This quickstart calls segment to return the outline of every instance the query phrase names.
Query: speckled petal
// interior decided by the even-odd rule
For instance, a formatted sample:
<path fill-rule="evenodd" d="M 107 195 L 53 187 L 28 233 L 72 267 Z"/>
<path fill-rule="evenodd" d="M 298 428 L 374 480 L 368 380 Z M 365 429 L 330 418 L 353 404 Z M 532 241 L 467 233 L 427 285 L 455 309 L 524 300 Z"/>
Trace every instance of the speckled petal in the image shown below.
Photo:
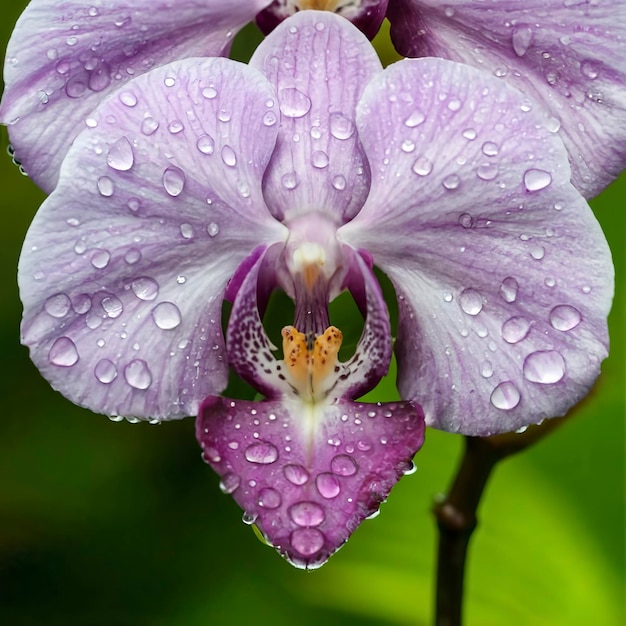
<path fill-rule="evenodd" d="M 356 103 L 369 79 L 380 70 L 381 65 L 371 44 L 349 21 L 327 12 L 302 11 L 279 25 L 259 47 L 249 63 L 264 73 L 275 88 L 280 106 L 280 130 L 276 150 L 265 178 L 265 193 L 268 205 L 276 216 L 290 218 L 312 209 L 327 211 L 338 221 L 345 221 L 355 214 L 364 202 L 369 185 L 369 176 L 354 124 Z"/>
<path fill-rule="evenodd" d="M 104 2 L 32 0 L 18 21 L 7 49 L 4 72 L 5 90 L 0 111 L 0 121 L 10 125 L 10 136 L 17 158 L 31 177 L 46 191 L 51 191 L 56 184 L 61 163 L 72 141 L 83 128 L 89 114 L 104 97 L 138 75 L 174 60 L 196 56 L 219 56 L 228 50 L 234 33 L 253 18 L 258 11 L 268 4 L 268 0 L 230 0 L 227 5 L 217 0 L 182 0 L 175 2 L 136 0 L 131 4 L 114 0 Z"/>
<path fill-rule="evenodd" d="M 227 282 L 241 261 L 257 246 L 285 239 L 287 230 L 271 217 L 264 204 L 260 183 L 275 142 L 276 126 L 264 124 L 268 112 L 273 112 L 273 90 L 261 74 L 237 62 L 219 58 L 180 61 L 143 75 L 104 102 L 93 115 L 93 124 L 76 139 L 62 167 L 59 185 L 39 210 L 25 241 L 19 268 L 19 282 L 24 305 L 23 342 L 30 347 L 32 359 L 51 384 L 74 402 L 101 413 L 162 419 L 194 414 L 204 396 L 222 391 L 228 377 L 221 326 L 222 299 Z"/>
<path fill-rule="evenodd" d="M 341 546 L 364 519 L 376 513 L 395 483 L 404 475 L 413 471 L 412 457 L 424 442 L 424 424 L 421 409 L 411 403 L 369 404 L 342 401 L 324 408 L 284 401 L 248 402 L 212 397 L 203 402 L 197 421 L 197 437 L 203 448 L 203 457 L 220 476 L 222 491 L 231 494 L 244 511 L 243 522 L 255 523 L 267 540 L 295 567 L 310 569 L 320 567 Z"/>
<path fill-rule="evenodd" d="M 517 87 L 537 106 L 546 107 L 568 148 L 574 184 L 587 198 L 597 194 L 626 167 L 626 6 L 622 0 L 605 0 L 598 2 L 551 0 L 517 0 L 513 2 L 484 2 L 473 0 L 452 0 L 442 3 L 437 0 L 393 0 L 387 13 L 392 23 L 392 36 L 400 53 L 406 56 L 438 56 L 470 64 L 490 72 Z"/>
<path fill-rule="evenodd" d="M 360 103 L 357 124 L 372 170 L 372 189 L 366 205 L 354 221 L 339 230 L 338 236 L 352 245 L 367 249 L 394 283 L 400 302 L 400 323 L 396 346 L 399 362 L 399 388 L 404 398 L 416 399 L 424 408 L 428 425 L 472 435 L 514 430 L 564 412 L 587 393 L 608 350 L 606 319 L 613 293 L 613 269 L 606 241 L 588 205 L 569 183 L 569 170 L 563 145 L 551 131 L 549 117 L 526 107 L 523 94 L 484 72 L 443 60 L 423 59 L 398 62 L 370 83 Z"/>

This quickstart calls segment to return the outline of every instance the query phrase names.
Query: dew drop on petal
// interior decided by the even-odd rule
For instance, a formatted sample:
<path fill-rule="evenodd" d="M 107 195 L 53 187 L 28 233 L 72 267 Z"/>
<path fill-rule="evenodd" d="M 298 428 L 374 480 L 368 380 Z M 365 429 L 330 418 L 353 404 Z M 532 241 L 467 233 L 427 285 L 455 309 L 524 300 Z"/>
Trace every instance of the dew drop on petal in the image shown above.
<path fill-rule="evenodd" d="M 198 138 L 196 143 L 196 147 L 202 154 L 209 155 L 213 154 L 215 146 L 214 141 L 212 137 L 208 135 L 203 135 Z"/>
<path fill-rule="evenodd" d="M 306 483 L 309 479 L 309 473 L 303 466 L 294 464 L 290 464 L 283 467 L 283 472 L 287 480 L 293 484 L 300 486 Z"/>
<path fill-rule="evenodd" d="M 527 170 L 524 174 L 524 185 L 528 191 L 538 191 L 549 186 L 552 181 L 552 177 L 550 173 L 544 170 L 534 168 Z"/>
<path fill-rule="evenodd" d="M 140 250 L 136 248 L 131 248 L 124 254 L 124 259 L 127 264 L 131 265 L 135 264 L 140 261 L 142 256 Z"/>
<path fill-rule="evenodd" d="M 483 300 L 481 295 L 475 290 L 471 288 L 468 288 L 463 290 L 459 296 L 459 300 L 462 310 L 469 315 L 475 316 L 479 314 L 483 307 Z"/>
<path fill-rule="evenodd" d="M 417 174 L 421 176 L 425 176 L 431 173 L 433 168 L 432 162 L 427 158 L 422 156 L 417 159 L 414 163 L 412 167 L 412 171 Z"/>
<path fill-rule="evenodd" d="M 523 369 L 524 376 L 528 381 L 543 384 L 551 384 L 556 383 L 563 379 L 565 372 L 565 363 L 561 354 L 553 350 L 537 351 L 527 356 L 524 362 Z"/>
<path fill-rule="evenodd" d="M 159 285 L 155 280 L 149 277 L 138 277 L 131 282 L 131 288 L 136 297 L 145 301 L 152 301 L 157 297 L 159 290 Z"/>
<path fill-rule="evenodd" d="M 499 171 L 498 167 L 494 164 L 482 164 L 476 169 L 476 173 L 478 177 L 482 180 L 489 181 L 495 179 L 497 176 Z"/>
<path fill-rule="evenodd" d="M 524 316 L 514 316 L 505 321 L 501 330 L 502 337 L 508 344 L 514 344 L 519 342 L 526 338 L 530 330 L 531 324 Z"/>
<path fill-rule="evenodd" d="M 415 110 L 406 118 L 404 122 L 405 126 L 410 127 L 408 128 L 413 128 L 418 126 L 424 122 L 426 118 L 425 114 L 419 110 Z"/>
<path fill-rule="evenodd" d="M 257 502 L 260 507 L 268 509 L 275 509 L 280 506 L 282 502 L 282 498 L 279 492 L 275 488 L 267 487 L 260 490 L 258 494 Z"/>
<path fill-rule="evenodd" d="M 311 159 L 311 162 L 313 166 L 319 169 L 322 169 L 328 166 L 329 162 L 329 158 L 325 151 L 318 150 L 313 152 Z"/>
<path fill-rule="evenodd" d="M 213 238 L 219 234 L 219 226 L 216 222 L 212 222 L 208 224 L 207 229 L 209 236 Z"/>
<path fill-rule="evenodd" d="M 72 305 L 69 297 L 63 293 L 59 293 L 49 297 L 44 304 L 45 311 L 51 316 L 55 318 L 60 318 L 65 317 L 70 310 Z"/>
<path fill-rule="evenodd" d="M 218 94 L 217 89 L 212 85 L 210 85 L 202 89 L 201 93 L 203 97 L 210 100 L 216 98 Z"/>
<path fill-rule="evenodd" d="M 460 180 L 459 176 L 455 174 L 451 174 L 445 178 L 442 182 L 443 187 L 448 190 L 454 190 L 458 188 L 460 184 Z"/>
<path fill-rule="evenodd" d="M 318 526 L 324 522 L 325 518 L 324 509 L 317 503 L 309 501 L 304 501 L 292 505 L 289 509 L 289 516 L 293 522 L 302 527 L 313 527 Z"/>
<path fill-rule="evenodd" d="M 101 305 L 107 317 L 111 319 L 115 319 L 121 315 L 123 311 L 123 305 L 121 301 L 116 296 L 112 295 L 108 295 L 101 300 Z"/>
<path fill-rule="evenodd" d="M 97 182 L 97 187 L 100 194 L 104 197 L 110 197 L 114 194 L 115 186 L 113 180 L 107 176 L 101 176 Z"/>
<path fill-rule="evenodd" d="M 519 404 L 521 397 L 520 393 L 516 386 L 510 381 L 504 381 L 497 386 L 493 391 L 490 397 L 490 401 L 494 407 L 503 410 L 512 410 Z"/>
<path fill-rule="evenodd" d="M 524 56 L 528 50 L 532 41 L 533 33 L 532 29 L 528 27 L 515 28 L 512 37 L 512 44 L 515 54 L 519 57 Z"/>
<path fill-rule="evenodd" d="M 182 237 L 186 239 L 189 239 L 193 238 L 194 233 L 193 231 L 193 227 L 190 223 L 184 223 L 180 225 L 180 230 Z"/>
<path fill-rule="evenodd" d="M 179 168 L 175 166 L 169 166 L 164 170 L 162 178 L 162 183 L 165 190 L 171 197 L 177 197 L 183 191 L 186 179 L 184 172 Z"/>
<path fill-rule="evenodd" d="M 127 171 L 131 169 L 134 163 L 134 155 L 132 147 L 129 141 L 126 137 L 120 137 L 109 149 L 107 156 L 107 164 L 113 169 L 120 171 Z"/>
<path fill-rule="evenodd" d="M 51 364 L 62 367 L 70 367 L 76 364 L 80 358 L 76 347 L 74 343 L 70 338 L 63 336 L 55 340 L 49 351 L 48 357 Z"/>
<path fill-rule="evenodd" d="M 152 311 L 152 315 L 154 322 L 158 328 L 165 330 L 170 330 L 179 326 L 182 320 L 182 316 L 178 307 L 173 302 L 165 301 L 158 304 Z"/>
<path fill-rule="evenodd" d="M 279 107 L 281 112 L 285 117 L 292 118 L 300 118 L 306 115 L 311 110 L 311 100 L 306 94 L 295 88 L 285 88 L 280 90 L 279 95 Z"/>
<path fill-rule="evenodd" d="M 345 140 L 350 138 L 355 133 L 355 126 L 351 119 L 350 119 L 341 113 L 336 112 L 330 114 L 329 119 L 330 132 L 333 137 L 340 140 Z"/>
<path fill-rule="evenodd" d="M 340 476 L 352 476 L 357 472 L 358 468 L 357 462 L 355 460 L 352 456 L 345 454 L 338 454 L 331 461 L 331 471 Z"/>
<path fill-rule="evenodd" d="M 228 145 L 223 145 L 221 152 L 221 157 L 224 164 L 230 167 L 234 167 L 237 163 L 237 159 L 236 154 L 232 147 Z"/>
<path fill-rule="evenodd" d="M 91 264 L 97 269 L 104 269 L 108 265 L 111 258 L 110 254 L 107 250 L 101 249 L 97 249 L 94 253 L 91 258 Z"/>
<path fill-rule="evenodd" d="M 486 360 L 481 363 L 480 370 L 481 376 L 485 378 L 488 378 L 492 376 L 494 372 L 492 363 L 490 361 Z"/>
<path fill-rule="evenodd" d="M 277 120 L 277 115 L 272 111 L 268 111 L 264 114 L 263 119 L 263 124 L 268 127 L 274 126 L 276 124 Z"/>
<path fill-rule="evenodd" d="M 341 488 L 338 477 L 331 473 L 320 473 L 316 479 L 316 487 L 321 496 L 327 499 L 332 499 L 339 495 Z"/>
<path fill-rule="evenodd" d="M 111 360 L 105 358 L 100 360 L 96 365 L 94 369 L 94 375 L 98 381 L 104 384 L 110 384 L 118 376 L 117 368 Z"/>
<path fill-rule="evenodd" d="M 550 322 L 553 328 L 560 331 L 569 331 L 576 327 L 581 321 L 581 313 L 574 307 L 570 305 L 558 305 L 550 311 Z"/>
<path fill-rule="evenodd" d="M 463 131 L 462 136 L 466 139 L 470 141 L 472 141 L 476 139 L 477 135 L 477 131 L 472 128 L 470 128 Z"/>
<path fill-rule="evenodd" d="M 519 285 L 517 281 L 514 277 L 506 277 L 502 282 L 500 286 L 500 294 L 503 300 L 508 303 L 512 303 L 516 301 L 519 288 Z"/>
<path fill-rule="evenodd" d="M 128 363 L 124 370 L 124 377 L 127 383 L 132 387 L 136 389 L 143 390 L 147 389 L 152 384 L 152 375 L 146 362 L 141 359 L 135 359 Z"/>
<path fill-rule="evenodd" d="M 142 121 L 141 126 L 141 131 L 144 135 L 149 136 L 153 134 L 159 127 L 159 122 L 149 116 Z"/>
<path fill-rule="evenodd" d="M 138 101 L 135 94 L 129 91 L 124 91 L 119 95 L 119 99 L 121 103 L 128 107 L 135 107 Z"/>
<path fill-rule="evenodd" d="M 314 528 L 301 528 L 295 530 L 291 533 L 290 540 L 293 549 L 303 556 L 307 557 L 312 555 L 319 551 L 323 547 L 325 539 L 323 534 L 318 530 Z"/>
<path fill-rule="evenodd" d="M 289 189 L 289 190 L 293 189 L 298 185 L 298 181 L 297 176 L 295 172 L 290 172 L 285 174 L 281 178 L 281 182 L 284 188 Z"/>
<path fill-rule="evenodd" d="M 336 175 L 332 180 L 332 184 L 333 188 L 339 191 L 341 191 L 345 189 L 347 181 L 346 181 L 345 177 L 341 175 Z"/>
<path fill-rule="evenodd" d="M 258 464 L 270 464 L 275 462 L 278 458 L 278 450 L 274 445 L 268 442 L 259 441 L 249 445 L 243 454 L 248 462 Z"/>
<path fill-rule="evenodd" d="M 219 485 L 220 490 L 225 494 L 232 494 L 240 486 L 241 482 L 241 478 L 237 474 L 231 473 L 226 473 L 222 478 Z"/>

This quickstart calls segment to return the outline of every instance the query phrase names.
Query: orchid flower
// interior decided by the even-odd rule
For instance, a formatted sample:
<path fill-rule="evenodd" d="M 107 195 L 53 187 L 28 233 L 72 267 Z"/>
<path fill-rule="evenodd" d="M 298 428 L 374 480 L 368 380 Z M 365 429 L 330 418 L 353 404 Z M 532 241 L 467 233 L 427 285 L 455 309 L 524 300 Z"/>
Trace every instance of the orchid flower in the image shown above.
<path fill-rule="evenodd" d="M 146 72 L 103 99 L 89 115 L 60 166 L 58 184 L 38 212 L 26 237 L 18 275 L 24 307 L 23 339 L 42 374 L 72 401 L 99 413 L 155 421 L 197 415 L 197 433 L 205 459 L 221 477 L 221 484 L 276 549 L 297 567 L 316 568 L 340 547 L 363 519 L 375 513 L 422 444 L 425 425 L 472 435 L 512 431 L 563 413 L 587 393 L 607 352 L 606 318 L 612 298 L 612 263 L 603 233 L 584 199 L 571 184 L 567 153 L 546 112 L 528 106 L 524 95 L 493 75 L 450 61 L 432 58 L 403 60 L 383 70 L 371 44 L 350 22 L 329 12 L 303 11 L 284 21 L 263 41 L 247 66 L 224 58 L 186 58 Z M 386 373 L 393 349 L 389 317 L 372 265 L 384 270 L 395 286 L 399 308 L 396 348 L 402 402 L 371 404 L 357 400 Z M 328 302 L 347 289 L 365 317 L 361 341 L 348 361 L 337 359 L 343 333 L 329 321 Z M 280 338 L 267 336 L 262 319 L 270 294 L 278 288 L 295 301 L 295 319 L 286 319 Z M 229 366 L 263 396 L 256 402 L 224 398 Z M 233 302 L 225 338 L 220 324 L 223 299 Z"/>

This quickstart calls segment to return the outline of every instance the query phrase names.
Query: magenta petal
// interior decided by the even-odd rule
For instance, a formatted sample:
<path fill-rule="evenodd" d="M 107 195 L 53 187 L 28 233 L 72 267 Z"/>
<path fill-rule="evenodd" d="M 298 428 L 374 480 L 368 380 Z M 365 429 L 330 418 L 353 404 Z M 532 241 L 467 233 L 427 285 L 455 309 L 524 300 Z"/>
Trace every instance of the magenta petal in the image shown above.
<path fill-rule="evenodd" d="M 220 476 L 222 491 L 231 494 L 244 511 L 244 522 L 256 524 L 267 540 L 295 567 L 310 569 L 318 568 L 344 543 L 363 520 L 376 512 L 396 482 L 413 468 L 411 459 L 423 443 L 424 425 L 422 410 L 412 403 L 368 404 L 341 401 L 319 410 L 312 422 L 294 405 L 279 401 L 249 402 L 210 397 L 202 404 L 197 421 L 197 437 L 203 449 L 203 457 Z"/>

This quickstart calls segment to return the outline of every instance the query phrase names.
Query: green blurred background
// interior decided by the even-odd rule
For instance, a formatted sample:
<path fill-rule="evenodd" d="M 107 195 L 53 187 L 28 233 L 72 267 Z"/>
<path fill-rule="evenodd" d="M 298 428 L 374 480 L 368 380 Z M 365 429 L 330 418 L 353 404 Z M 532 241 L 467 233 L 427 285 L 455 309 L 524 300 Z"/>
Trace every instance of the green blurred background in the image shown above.
<path fill-rule="evenodd" d="M 241 521 L 241 510 L 217 489 L 218 479 L 201 460 L 192 419 L 158 426 L 119 424 L 75 407 L 48 387 L 29 360 L 27 350 L 19 345 L 20 306 L 15 277 L 21 242 L 43 195 L 5 156 L 0 159 L 0 199 L 5 227 L 1 228 L 0 264 L 2 299 L 0 396 L 6 403 L 0 423 L 0 623 L 9 626 L 226 625 L 244 623 L 283 625 L 418 625 L 431 624 L 436 538 L 430 509 L 435 495 L 447 489 L 463 443 L 460 437 L 429 431 L 426 445 L 416 459 L 419 471 L 398 484 L 376 521 L 366 521 L 324 568 L 311 574 L 294 570 L 271 549 L 263 546 Z M 617 293 L 611 318 L 612 352 L 594 393 L 565 425 L 534 448 L 501 464 L 490 483 L 480 510 L 480 526 L 471 545 L 465 611 L 468 625 L 617 626 L 624 623 L 624 467 L 626 268 L 624 255 L 626 176 L 591 203 L 613 249 L 617 278 Z M 1 50 L 25 2 L 2 8 Z M 257 39 L 250 28 L 237 40 L 236 53 L 244 56 Z M 9 140 L 2 129 L 2 155 Z"/>

